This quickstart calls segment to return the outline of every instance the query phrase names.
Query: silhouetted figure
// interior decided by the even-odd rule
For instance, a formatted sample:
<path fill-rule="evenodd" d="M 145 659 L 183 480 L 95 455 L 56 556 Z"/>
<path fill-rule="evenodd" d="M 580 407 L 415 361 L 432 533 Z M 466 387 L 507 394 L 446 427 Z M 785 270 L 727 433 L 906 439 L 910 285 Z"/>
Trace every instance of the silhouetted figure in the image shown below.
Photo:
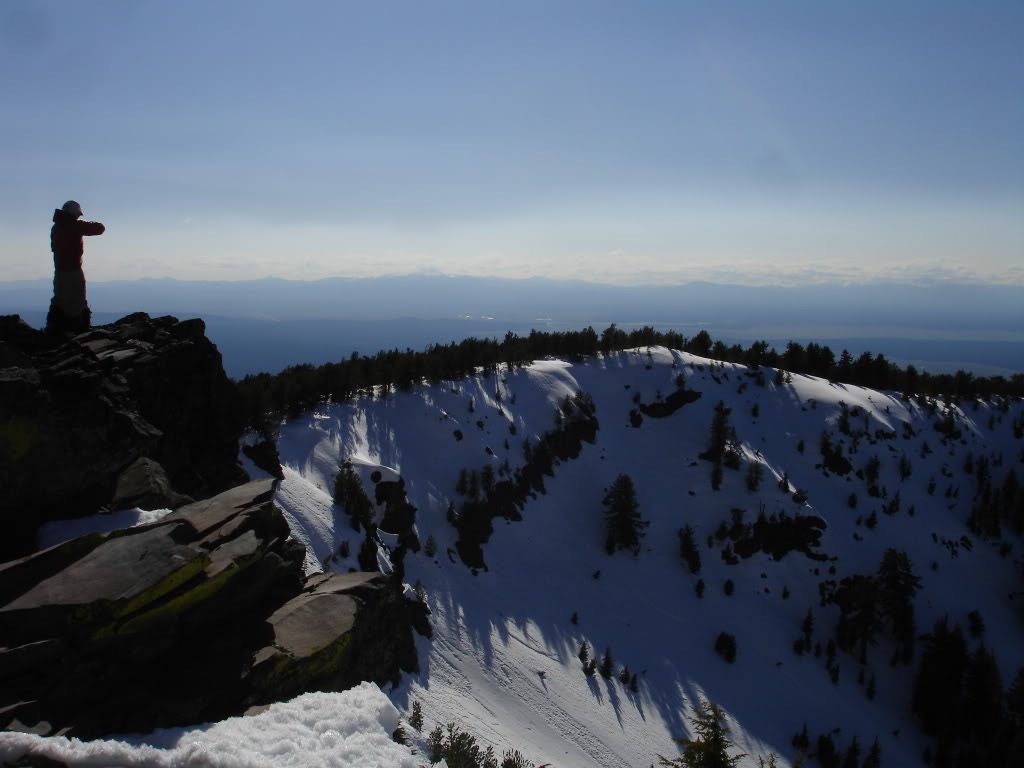
<path fill-rule="evenodd" d="M 99 222 L 79 221 L 83 214 L 80 204 L 70 199 L 61 208 L 54 211 L 51 233 L 51 248 L 54 259 L 54 292 L 47 318 L 46 329 L 50 332 L 72 331 L 79 332 L 89 328 L 91 320 L 91 311 L 87 303 L 85 278 L 81 260 L 84 252 L 83 236 L 101 235 L 105 230 L 105 226 Z"/>

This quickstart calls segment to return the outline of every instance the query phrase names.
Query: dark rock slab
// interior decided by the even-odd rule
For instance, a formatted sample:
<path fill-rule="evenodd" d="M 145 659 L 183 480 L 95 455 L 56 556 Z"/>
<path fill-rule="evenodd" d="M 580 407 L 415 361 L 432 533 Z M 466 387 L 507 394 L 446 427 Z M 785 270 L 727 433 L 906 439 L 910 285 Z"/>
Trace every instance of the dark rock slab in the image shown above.
<path fill-rule="evenodd" d="M 0 729 L 40 729 L 88 738 L 107 734 L 221 719 L 308 690 L 343 690 L 363 680 L 396 680 L 401 670 L 417 667 L 409 607 L 395 578 L 378 573 L 324 574 L 302 582 L 303 546 L 288 540 L 288 525 L 272 501 L 273 479 L 251 482 L 205 500 L 189 504 L 153 524 L 75 540 L 0 567 Z"/>
<path fill-rule="evenodd" d="M 394 578 L 380 573 L 358 572 L 343 574 L 327 574 L 308 582 L 306 590 L 283 605 L 266 620 L 272 630 L 273 644 L 256 652 L 250 678 L 252 689 L 249 704 L 258 704 L 289 697 L 305 690 L 343 690 L 363 680 L 372 680 L 379 683 L 397 682 L 399 670 L 414 671 L 418 666 L 412 637 L 409 606 Z"/>
<path fill-rule="evenodd" d="M 352 630 L 359 604 L 355 596 L 347 594 L 347 590 L 377 583 L 382 577 L 380 573 L 359 572 L 346 574 L 334 574 L 316 584 L 314 589 L 294 598 L 276 611 L 268 620 L 274 631 L 274 646 L 294 659 L 308 658 L 329 645 L 340 636 Z"/>
<path fill-rule="evenodd" d="M 291 539 L 286 519 L 273 504 L 273 478 L 247 484 L 237 459 L 242 425 L 239 400 L 201 321 L 136 314 L 74 336 L 41 334 L 14 317 L 0 317 L 0 567 L 0 727 L 90 737 L 221 719 L 305 690 L 341 690 L 364 680 L 395 681 L 401 670 L 417 668 L 411 626 L 425 620 L 403 596 L 398 578 L 378 574 L 323 575 L 303 582 L 304 547 Z M 108 505 L 178 508 L 153 525 L 85 536 L 33 554 L 35 529 L 46 520 L 89 515 Z M 256 451 L 261 463 L 281 475 L 277 452 L 269 442 Z M 393 511 L 407 529 L 412 510 L 406 503 Z"/>
<path fill-rule="evenodd" d="M 259 468 L 278 479 L 284 479 L 284 475 L 277 446 L 273 441 L 265 439 L 255 444 L 243 445 L 242 452 Z"/>
<path fill-rule="evenodd" d="M 162 466 L 154 460 L 146 457 L 141 457 L 134 462 L 118 476 L 113 497 L 110 506 L 115 509 L 125 509 L 136 507 L 149 510 L 167 508 L 177 508 L 194 500 L 174 490 Z"/>
<path fill-rule="evenodd" d="M 64 542 L 22 559 L 0 563 L 0 606 L 7 604 L 12 600 L 43 580 L 51 577 L 90 552 L 107 538 L 108 534 L 95 533 Z"/>
<path fill-rule="evenodd" d="M 185 521 L 195 532 L 197 538 L 207 537 L 219 530 L 227 523 L 244 513 L 250 514 L 259 508 L 269 513 L 273 492 L 273 479 L 261 479 L 244 484 L 228 490 L 212 498 L 201 500 L 185 506 L 164 518 L 163 521 Z"/>
<path fill-rule="evenodd" d="M 86 555 L 59 572 L 35 585 L 29 590 L 0 609 L 0 616 L 16 612 L 30 612 L 38 609 L 66 606 L 70 611 L 96 602 L 116 603 L 120 601 L 137 601 L 154 590 L 159 594 L 171 590 L 175 582 L 187 578 L 181 574 L 203 567 L 205 562 L 188 568 L 201 554 L 196 548 L 178 542 L 177 538 L 188 528 L 185 524 L 171 522 L 127 531 L 123 535 L 110 537 Z"/>

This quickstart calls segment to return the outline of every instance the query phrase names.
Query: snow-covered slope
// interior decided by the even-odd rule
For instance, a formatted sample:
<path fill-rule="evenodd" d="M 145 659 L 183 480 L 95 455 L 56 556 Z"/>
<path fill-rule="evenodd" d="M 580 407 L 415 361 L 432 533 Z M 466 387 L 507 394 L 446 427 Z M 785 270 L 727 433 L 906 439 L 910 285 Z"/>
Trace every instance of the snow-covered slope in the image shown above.
<path fill-rule="evenodd" d="M 0 765 L 55 765 L 111 767 L 118 766 L 144 766 L 148 768 L 195 768 L 202 766 L 221 768 L 417 768 L 423 762 L 406 747 L 392 741 L 392 733 L 399 724 L 399 713 L 374 684 L 366 683 L 341 693 L 306 693 L 287 702 L 276 703 L 255 716 L 231 718 L 205 727 L 161 729 L 145 736 L 84 742 L 63 737 L 42 738 L 28 733 L 0 733 Z M 27 749 L 33 751 L 33 762 L 21 762 Z"/>
<path fill-rule="evenodd" d="M 1022 589 L 1020 541 L 1006 534 L 1001 542 L 977 537 L 965 526 L 977 487 L 976 466 L 985 457 L 996 484 L 1023 460 L 1024 442 L 1013 434 L 1024 422 L 1023 403 L 932 403 L 798 375 L 777 377 L 774 369 L 751 370 L 661 348 L 645 348 L 582 361 L 544 359 L 524 367 L 321 408 L 281 425 L 279 444 L 285 475 L 275 497 L 308 552 L 307 571 L 353 569 L 363 539 L 331 497 L 340 462 L 351 461 L 371 499 L 375 481 L 403 479 L 421 542 L 437 544 L 432 558 L 424 549 L 404 557 L 404 581 L 421 587 L 432 614 L 433 639 L 417 638 L 422 670 L 386 694 L 406 716 L 418 701 L 426 722 L 421 734 L 410 733 L 421 763 L 426 732 L 451 721 L 500 753 L 515 747 L 533 763 L 557 766 L 646 766 L 678 753 L 673 739 L 690 735 L 688 717 L 698 699 L 707 698 L 725 709 L 744 766 L 757 766 L 758 756 L 776 753 L 780 766 L 793 764 L 792 736 L 806 724 L 811 736 L 830 732 L 841 750 L 855 735 L 865 749 L 877 736 L 885 766 L 917 765 L 927 743 L 908 707 L 915 666 L 890 665 L 894 641 L 883 633 L 862 667 L 855 656 L 839 651 L 835 683 L 821 654 L 793 652 L 809 608 L 815 617 L 812 645 L 826 646 L 840 615 L 835 605 L 822 606 L 818 585 L 856 574 L 874 574 L 886 549 L 906 551 L 922 584 L 915 601 L 917 635 L 928 632 L 941 615 L 967 626 L 969 611 L 979 611 L 986 627 L 982 640 L 995 652 L 1006 686 L 1024 661 L 1024 618 L 1011 597 Z M 566 398 L 582 391 L 593 397 L 600 429 L 575 459 L 563 460 L 522 508 L 520 522 L 495 521 L 495 531 L 483 549 L 486 568 L 473 570 L 460 561 L 448 512 L 464 500 L 456 490 L 461 469 L 492 467 L 499 481 L 524 464 L 523 443 L 554 429 Z M 777 561 L 762 552 L 729 565 L 721 554 L 732 542 L 719 531 L 739 514 L 752 523 L 759 514 L 820 517 L 828 524 L 812 558 L 794 550 Z M 622 472 L 633 478 L 641 517 L 649 521 L 639 554 L 606 554 L 603 497 Z M 724 470 L 720 489 L 712 490 L 712 463 L 699 457 L 707 448 L 717 403 L 729 409 L 740 468 Z M 584 673 L 577 653 L 585 640 L 596 656 L 610 649 L 617 673 L 624 664 L 637 678 L 636 687 Z M 700 397 L 663 418 L 636 417 L 640 405 L 667 401 L 681 376 Z M 323 740 L 336 737 L 316 728 L 306 747 L 310 765 L 355 765 Z M 680 555 L 678 530 L 693 527 L 703 567 L 692 575 Z M 819 447 L 823 431 L 854 468 L 845 475 L 826 469 Z M 88 764 L 87 751 L 46 739 L 54 755 L 72 764 Z M 736 662 L 728 664 L 713 648 L 722 631 L 736 637 Z M 275 709 L 274 723 L 307 733 L 298 710 Z M 228 765 L 275 764 L 274 747 L 256 756 L 246 753 Z M 124 743 L 116 765 L 146 760 L 147 753 Z M 756 492 L 747 488 L 748 468 L 760 463 L 763 477 Z M 934 426 L 950 419 L 961 435 L 949 438 Z M 382 547 L 377 563 L 390 570 L 397 557 Z M 347 707 L 342 694 L 325 695 L 324 706 Z M 858 478 L 878 458 L 877 480 Z M 169 764 L 188 764 L 187 755 L 161 756 Z M 397 536 L 381 533 L 383 543 L 394 548 Z"/>
<path fill-rule="evenodd" d="M 405 580 L 425 587 L 436 636 L 419 640 L 422 671 L 389 694 L 401 710 L 421 702 L 428 726 L 454 721 L 498 750 L 515 746 L 534 762 L 565 766 L 637 766 L 677 753 L 672 737 L 686 736 L 691 705 L 704 696 L 726 709 L 746 765 L 773 751 L 785 765 L 792 757 L 791 737 L 806 723 L 811 734 L 835 731 L 840 748 L 856 735 L 864 746 L 878 736 L 886 765 L 916 764 L 927 742 L 912 723 L 908 705 L 914 667 L 890 666 L 891 640 L 871 648 L 863 679 L 876 679 L 876 695 L 869 701 L 856 658 L 840 652 L 838 684 L 832 683 L 823 658 L 792 652 L 809 607 L 815 615 L 815 640 L 825 645 L 839 614 L 834 606 L 820 607 L 820 581 L 876 572 L 885 549 L 905 550 L 923 584 L 915 602 L 917 633 L 927 632 L 940 615 L 965 624 L 968 611 L 979 610 L 987 627 L 985 637 L 1007 679 L 1024 661 L 1020 615 L 1007 596 L 1020 588 L 1019 563 L 996 552 L 998 545 L 970 536 L 972 548 L 956 545 L 964 534 L 976 482 L 963 471 L 968 454 L 1001 460 L 1000 475 L 1020 461 L 1022 444 L 1011 431 L 1021 403 L 1000 414 L 985 402 L 954 413 L 962 438 L 948 441 L 933 427 L 946 413 L 916 400 L 798 375 L 777 383 L 774 370 L 753 371 L 655 347 L 579 362 L 543 360 L 521 369 L 323 408 L 282 426 L 279 444 L 286 475 L 276 497 L 310 554 L 308 568 L 353 568 L 361 539 L 329 497 L 340 461 L 352 460 L 369 492 L 374 470 L 404 478 L 422 542 L 434 538 L 438 553 L 407 555 Z M 520 522 L 498 522 L 484 553 L 488 569 L 474 573 L 455 556 L 456 530 L 445 520 L 461 469 L 522 465 L 522 440 L 555 428 L 555 408 L 580 389 L 594 397 L 600 427 L 595 444 L 585 444 L 579 459 L 560 462 L 542 493 L 526 503 Z M 829 525 L 817 550 L 830 558 L 820 563 L 794 551 L 777 562 L 762 553 L 729 566 L 720 555 L 724 542 L 711 537 L 736 508 L 752 523 L 759 513 L 820 515 Z M 605 554 L 602 498 L 620 472 L 634 479 L 641 516 L 650 521 L 639 556 Z M 717 402 L 727 405 L 742 453 L 740 470 L 725 469 L 721 490 L 711 490 L 711 464 L 697 457 L 706 447 Z M 818 438 L 825 429 L 858 470 L 878 456 L 880 498 L 870 497 L 865 480 L 823 470 Z M 584 676 L 576 653 L 583 642 L 639 674 L 636 693 L 618 681 Z M 666 417 L 631 424 L 630 411 L 669 396 L 680 373 L 701 398 Z M 699 576 L 692 576 L 680 558 L 677 531 L 687 523 L 694 528 L 704 564 Z M 716 654 L 713 642 L 722 631 L 735 635 L 738 653 L 732 665 Z M 763 463 L 763 480 L 755 493 L 745 487 L 748 463 Z M 839 433 L 843 402 L 857 439 Z M 892 516 L 881 511 L 899 490 L 901 510 Z M 901 481 L 898 461 L 905 455 L 911 472 Z M 806 504 L 791 499 L 796 488 L 807 491 Z M 349 558 L 336 555 L 343 539 L 349 541 Z M 694 592 L 698 577 L 707 584 L 703 599 Z M 778 487 L 784 473 L 791 484 L 787 494 Z M 732 597 L 723 593 L 726 579 L 736 586 Z M 863 525 L 874 510 L 878 525 Z"/>

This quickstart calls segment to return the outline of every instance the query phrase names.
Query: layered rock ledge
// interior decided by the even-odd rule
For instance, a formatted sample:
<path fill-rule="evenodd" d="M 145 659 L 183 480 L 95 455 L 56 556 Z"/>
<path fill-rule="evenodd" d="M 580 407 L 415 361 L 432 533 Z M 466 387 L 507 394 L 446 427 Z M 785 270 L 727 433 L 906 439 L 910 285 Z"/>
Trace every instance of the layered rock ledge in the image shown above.
<path fill-rule="evenodd" d="M 303 579 L 304 547 L 292 541 L 286 520 L 273 503 L 273 479 L 249 482 L 238 461 L 242 421 L 234 386 L 224 373 L 219 352 L 205 336 L 203 322 L 138 314 L 72 337 L 48 335 L 29 327 L 16 316 L 0 316 L 0 563 L 0 729 L 90 737 L 217 720 L 311 690 L 342 690 L 363 681 L 397 682 L 401 671 L 418 666 L 411 627 L 429 631 L 425 607 L 406 599 L 396 577 L 379 573 L 324 574 Z M 35 553 L 36 529 L 44 522 L 134 506 L 175 510 L 155 523 L 103 534 L 90 534 Z M 280 473 L 273 444 L 258 446 L 259 461 Z"/>
<path fill-rule="evenodd" d="M 378 573 L 325 574 L 302 580 L 303 547 L 288 540 L 288 525 L 272 501 L 272 479 L 245 484 L 211 499 L 187 505 L 154 524 L 82 537 L 0 567 L 0 728 L 71 734 L 84 737 L 216 720 L 309 690 L 343 690 L 363 680 L 396 681 L 401 671 L 417 668 L 410 605 L 394 578 Z"/>

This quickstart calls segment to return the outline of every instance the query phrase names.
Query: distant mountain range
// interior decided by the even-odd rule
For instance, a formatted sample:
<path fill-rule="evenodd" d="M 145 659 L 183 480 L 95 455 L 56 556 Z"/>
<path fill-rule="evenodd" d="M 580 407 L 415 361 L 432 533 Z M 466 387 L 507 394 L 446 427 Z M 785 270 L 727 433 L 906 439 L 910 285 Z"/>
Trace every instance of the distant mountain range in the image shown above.
<path fill-rule="evenodd" d="M 828 343 L 837 350 L 884 352 L 891 360 L 939 373 L 964 368 L 980 375 L 1006 375 L 1024 370 L 1024 291 L 1021 287 L 941 283 L 927 284 L 818 285 L 798 287 L 759 287 L 698 283 L 680 285 L 620 286 L 540 279 L 516 280 L 428 275 L 359 279 L 214 281 L 204 282 L 161 279 L 89 283 L 89 297 L 97 323 L 135 312 L 205 318 L 209 336 L 221 349 L 229 376 L 278 370 L 290 364 L 328 362 L 357 352 L 370 355 L 381 349 L 415 349 L 474 336 L 502 337 L 508 329 L 523 335 L 533 328 L 563 330 L 591 325 L 599 330 L 613 323 L 625 328 L 648 325 L 692 335 L 703 328 L 729 344 L 763 339 L 783 348 L 787 341 Z M 0 283 L 0 313 L 19 313 L 35 326 L 43 324 L 51 290 L 49 279 Z"/>

